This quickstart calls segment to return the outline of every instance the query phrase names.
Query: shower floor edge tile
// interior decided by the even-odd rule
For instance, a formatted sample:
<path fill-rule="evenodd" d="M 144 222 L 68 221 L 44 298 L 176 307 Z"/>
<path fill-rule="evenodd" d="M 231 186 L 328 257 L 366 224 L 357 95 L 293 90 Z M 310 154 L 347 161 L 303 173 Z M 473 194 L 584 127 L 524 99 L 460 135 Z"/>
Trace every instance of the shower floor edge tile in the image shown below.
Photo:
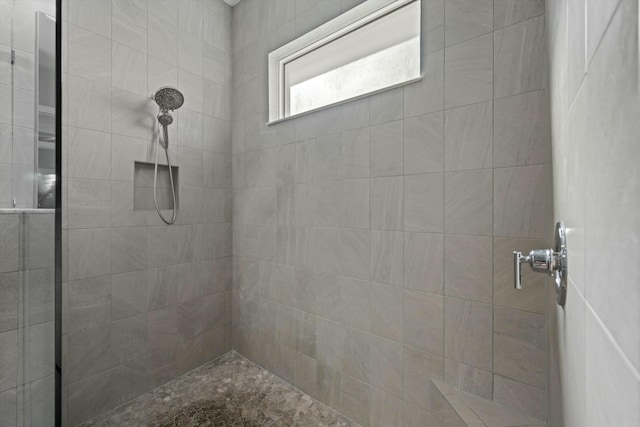
<path fill-rule="evenodd" d="M 85 422 L 82 426 L 245 426 L 285 427 L 290 426 L 332 426 L 359 427 L 359 425 L 336 411 L 304 393 L 290 384 L 232 350 L 225 355 L 105 413 Z"/>

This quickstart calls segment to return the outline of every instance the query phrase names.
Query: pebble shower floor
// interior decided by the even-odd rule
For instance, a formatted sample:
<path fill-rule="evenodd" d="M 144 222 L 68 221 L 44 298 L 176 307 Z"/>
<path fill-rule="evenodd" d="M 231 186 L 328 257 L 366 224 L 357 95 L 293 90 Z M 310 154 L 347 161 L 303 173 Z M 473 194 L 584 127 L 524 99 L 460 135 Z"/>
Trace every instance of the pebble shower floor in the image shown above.
<path fill-rule="evenodd" d="M 87 422 L 83 426 L 230 426 L 256 427 L 321 426 L 354 427 L 359 426 L 330 408 L 260 367 L 232 352 L 189 373 L 151 391 L 125 404 Z"/>

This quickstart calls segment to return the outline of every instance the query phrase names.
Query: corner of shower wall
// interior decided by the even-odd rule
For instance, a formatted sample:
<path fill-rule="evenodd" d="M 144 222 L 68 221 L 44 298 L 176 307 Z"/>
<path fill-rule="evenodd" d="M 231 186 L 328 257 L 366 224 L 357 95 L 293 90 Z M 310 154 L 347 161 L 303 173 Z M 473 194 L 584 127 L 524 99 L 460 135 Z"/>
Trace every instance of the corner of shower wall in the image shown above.
<path fill-rule="evenodd" d="M 231 156 L 231 8 L 221 0 L 157 2 L 63 0 L 63 7 L 63 304 L 63 415 L 66 425 L 77 425 L 222 355 L 231 350 L 232 227 Z M 176 224 L 165 226 L 155 211 L 134 210 L 134 162 L 152 162 L 158 140 L 156 121 L 157 107 L 149 97 L 160 86 L 176 86 L 185 96 L 184 106 L 174 113 L 174 122 L 169 128 L 171 161 L 180 167 L 180 202 Z"/>
<path fill-rule="evenodd" d="M 553 139 L 553 156 L 554 216 L 567 224 L 569 274 L 566 306 L 560 308 L 550 301 L 547 315 L 548 343 L 549 425 L 640 425 L 640 351 L 638 327 L 640 323 L 640 271 L 637 260 L 640 225 L 638 214 L 640 201 L 638 160 L 640 156 L 638 141 L 640 130 L 637 119 L 640 114 L 638 43 L 640 5 L 633 1 L 588 1 L 548 0 L 548 38 Z M 603 254 L 617 253 L 605 264 L 599 262 Z"/>

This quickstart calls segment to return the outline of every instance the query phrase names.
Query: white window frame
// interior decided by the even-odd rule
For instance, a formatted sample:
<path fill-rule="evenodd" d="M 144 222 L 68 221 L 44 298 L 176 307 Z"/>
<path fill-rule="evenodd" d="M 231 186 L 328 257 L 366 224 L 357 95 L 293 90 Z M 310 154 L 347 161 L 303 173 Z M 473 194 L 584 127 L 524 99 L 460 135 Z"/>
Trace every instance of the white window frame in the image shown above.
<path fill-rule="evenodd" d="M 268 91 L 269 113 L 269 125 L 311 113 L 375 94 L 420 81 L 422 77 L 422 62 L 420 57 L 421 75 L 416 78 L 329 104 L 307 111 L 293 115 L 285 116 L 285 82 L 284 74 L 285 64 L 359 28 L 400 8 L 416 1 L 420 4 L 421 0 L 368 0 L 358 6 L 344 13 L 311 31 L 273 51 L 268 56 Z"/>

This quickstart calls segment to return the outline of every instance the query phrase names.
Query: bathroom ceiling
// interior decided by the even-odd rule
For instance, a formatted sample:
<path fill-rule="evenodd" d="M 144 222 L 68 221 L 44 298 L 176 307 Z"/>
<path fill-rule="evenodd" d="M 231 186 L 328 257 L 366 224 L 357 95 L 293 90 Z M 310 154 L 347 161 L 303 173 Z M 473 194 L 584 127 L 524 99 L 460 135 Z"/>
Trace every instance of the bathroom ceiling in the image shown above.
<path fill-rule="evenodd" d="M 226 3 L 230 5 L 230 6 L 234 6 L 240 2 L 242 0 L 224 0 L 225 2 Z"/>

